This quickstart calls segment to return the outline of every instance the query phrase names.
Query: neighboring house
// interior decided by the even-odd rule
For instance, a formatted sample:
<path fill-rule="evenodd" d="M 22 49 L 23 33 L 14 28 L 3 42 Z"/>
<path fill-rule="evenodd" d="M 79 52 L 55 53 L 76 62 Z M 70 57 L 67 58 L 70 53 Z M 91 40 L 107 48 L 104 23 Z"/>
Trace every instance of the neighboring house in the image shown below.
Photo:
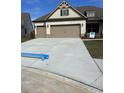
<path fill-rule="evenodd" d="M 35 35 L 37 38 L 42 37 L 81 37 L 81 38 L 86 36 L 87 33 L 92 32 L 96 32 L 96 35 L 101 38 L 103 29 L 102 30 L 103 24 L 103 10 L 104 9 L 92 6 L 91 6 L 73 7 L 65 1 L 63 1 L 54 11 L 44 16 L 40 17 L 33 21 L 33 22 L 35 26 Z"/>
<path fill-rule="evenodd" d="M 33 28 L 31 18 L 29 13 L 21 13 L 21 37 L 30 37 L 30 35 L 33 30 Z"/>

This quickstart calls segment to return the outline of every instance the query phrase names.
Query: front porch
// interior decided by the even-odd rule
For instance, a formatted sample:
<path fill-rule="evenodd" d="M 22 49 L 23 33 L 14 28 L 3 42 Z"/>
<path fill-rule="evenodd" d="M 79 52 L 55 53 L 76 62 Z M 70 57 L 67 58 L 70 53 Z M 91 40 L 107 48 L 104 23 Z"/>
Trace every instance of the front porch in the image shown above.
<path fill-rule="evenodd" d="M 89 33 L 91 32 L 95 32 L 96 36 L 95 34 L 95 38 L 102 38 L 103 36 L 103 22 L 101 21 L 95 21 L 97 22 L 92 21 L 88 21 L 86 25 L 86 38 L 89 38 Z"/>

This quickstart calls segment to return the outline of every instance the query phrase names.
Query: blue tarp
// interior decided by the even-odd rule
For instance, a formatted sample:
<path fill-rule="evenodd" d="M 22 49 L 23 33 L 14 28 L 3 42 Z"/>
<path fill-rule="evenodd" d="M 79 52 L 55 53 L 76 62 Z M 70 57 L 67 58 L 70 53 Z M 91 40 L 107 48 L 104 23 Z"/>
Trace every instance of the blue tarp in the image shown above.
<path fill-rule="evenodd" d="M 45 60 L 49 58 L 49 55 L 47 54 L 40 54 L 28 53 L 21 53 L 21 56 L 24 57 L 25 57 L 38 58 L 44 61 Z"/>

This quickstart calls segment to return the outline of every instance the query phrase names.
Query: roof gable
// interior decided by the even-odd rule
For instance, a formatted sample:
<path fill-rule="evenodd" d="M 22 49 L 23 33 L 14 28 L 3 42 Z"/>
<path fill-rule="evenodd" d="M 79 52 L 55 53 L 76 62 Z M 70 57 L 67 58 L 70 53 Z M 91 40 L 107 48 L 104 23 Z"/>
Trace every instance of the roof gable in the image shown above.
<path fill-rule="evenodd" d="M 47 19 L 51 19 L 64 18 L 68 18 L 81 17 L 86 18 L 86 16 L 82 14 L 78 11 L 65 1 L 63 1 L 56 9 L 47 16 Z M 69 10 L 69 16 L 60 16 L 60 10 L 63 8 L 68 8 Z"/>

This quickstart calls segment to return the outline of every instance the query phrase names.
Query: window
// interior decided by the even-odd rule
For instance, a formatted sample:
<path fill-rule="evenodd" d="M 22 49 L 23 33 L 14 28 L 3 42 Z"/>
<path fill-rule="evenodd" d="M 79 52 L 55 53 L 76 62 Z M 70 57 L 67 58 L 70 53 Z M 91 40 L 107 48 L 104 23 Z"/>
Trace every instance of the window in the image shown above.
<path fill-rule="evenodd" d="M 68 16 L 69 14 L 69 13 L 68 9 L 61 9 L 61 16 Z"/>
<path fill-rule="evenodd" d="M 95 16 L 95 12 L 93 11 L 87 11 L 87 17 L 94 17 Z"/>

